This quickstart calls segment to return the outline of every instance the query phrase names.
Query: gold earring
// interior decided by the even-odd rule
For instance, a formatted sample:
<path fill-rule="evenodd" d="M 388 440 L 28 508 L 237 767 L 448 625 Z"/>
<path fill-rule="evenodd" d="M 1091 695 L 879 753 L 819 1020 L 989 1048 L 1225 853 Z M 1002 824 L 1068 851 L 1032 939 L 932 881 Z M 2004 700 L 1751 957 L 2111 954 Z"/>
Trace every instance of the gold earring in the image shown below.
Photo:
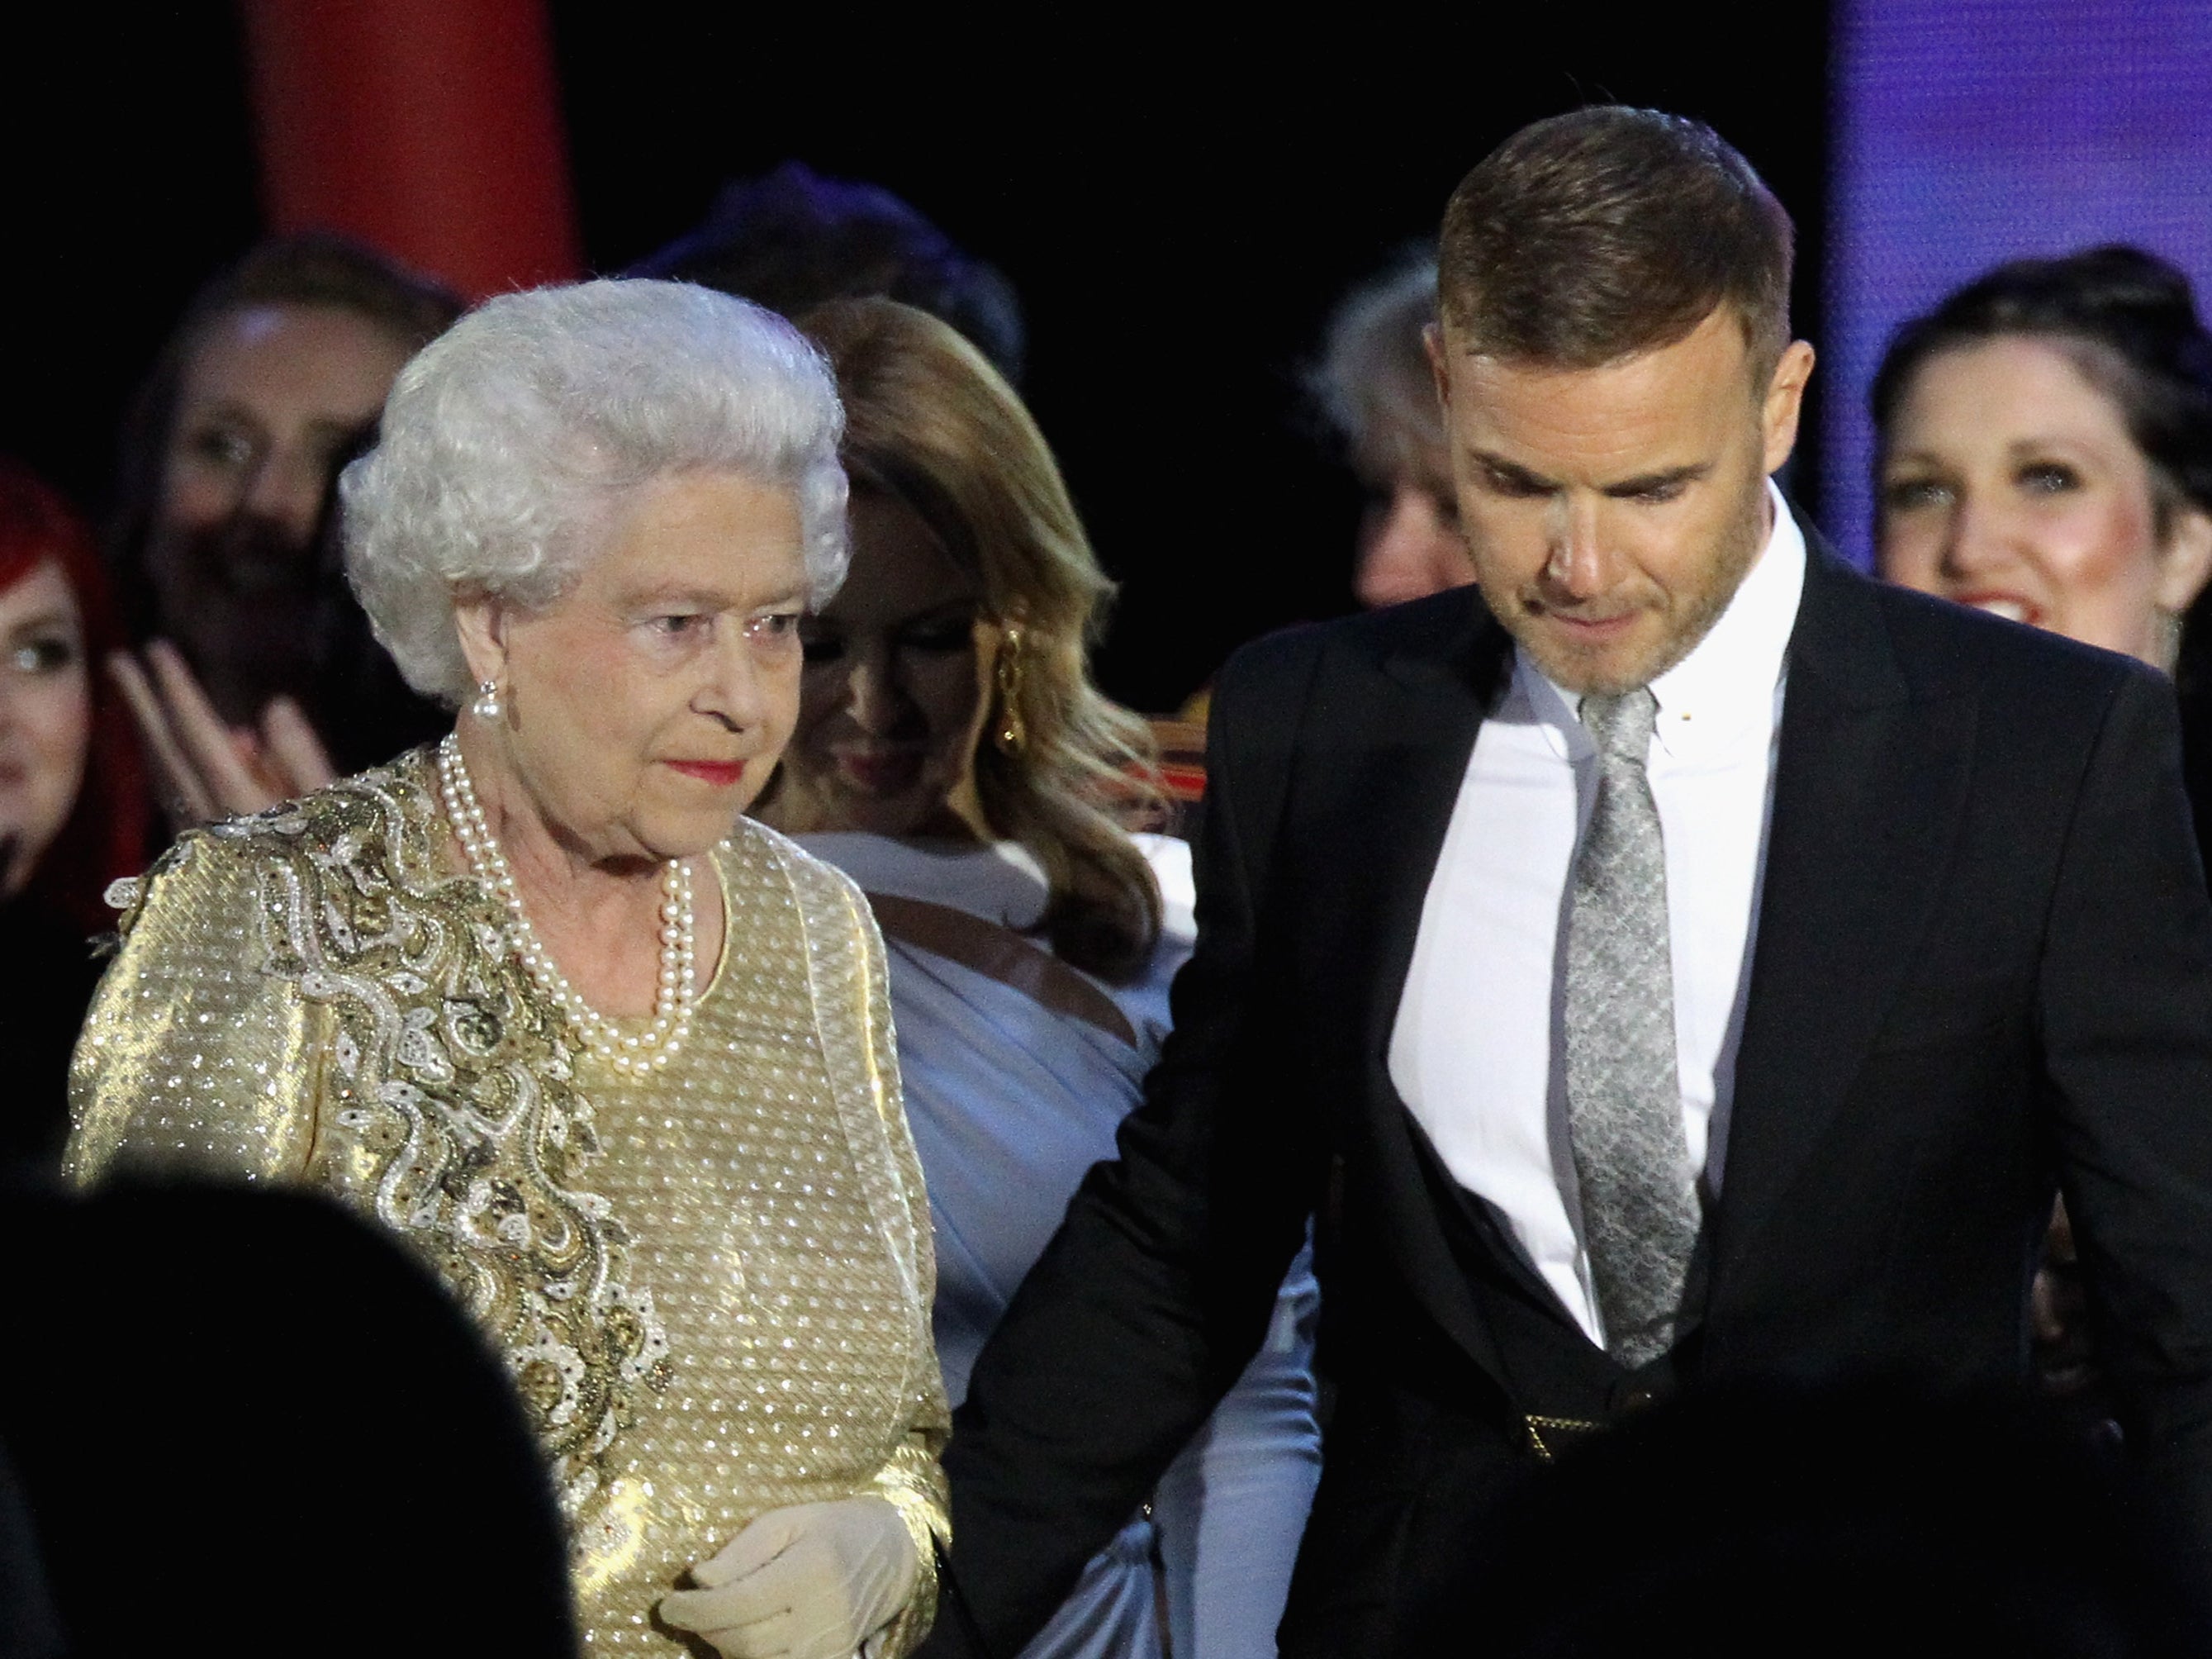
<path fill-rule="evenodd" d="M 1001 646 L 996 659 L 994 678 L 1000 708 L 994 740 L 1000 751 L 1011 757 L 1018 755 L 1026 744 L 1026 730 L 1018 705 L 1022 673 L 1020 628 L 1010 625 L 1004 629 Z"/>

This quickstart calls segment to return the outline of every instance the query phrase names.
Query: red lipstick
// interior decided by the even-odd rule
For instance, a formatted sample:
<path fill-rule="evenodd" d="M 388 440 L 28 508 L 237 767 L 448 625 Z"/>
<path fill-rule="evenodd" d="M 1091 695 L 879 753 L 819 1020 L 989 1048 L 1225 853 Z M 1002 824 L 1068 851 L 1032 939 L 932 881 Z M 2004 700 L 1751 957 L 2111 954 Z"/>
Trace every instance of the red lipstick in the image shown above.
<path fill-rule="evenodd" d="M 743 761 L 726 762 L 696 760 L 680 760 L 665 763 L 674 770 L 717 787 L 732 787 L 742 780 L 746 767 Z"/>

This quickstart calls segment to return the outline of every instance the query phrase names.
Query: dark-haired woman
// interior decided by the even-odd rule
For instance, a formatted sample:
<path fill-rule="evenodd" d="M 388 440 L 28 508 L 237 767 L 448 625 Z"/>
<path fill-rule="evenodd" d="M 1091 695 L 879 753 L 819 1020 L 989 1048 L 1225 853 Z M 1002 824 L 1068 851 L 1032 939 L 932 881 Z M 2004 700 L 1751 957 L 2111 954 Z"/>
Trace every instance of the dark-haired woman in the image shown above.
<path fill-rule="evenodd" d="M 2024 260 L 1997 267 L 1899 331 L 1875 382 L 1880 568 L 1887 579 L 2141 659 L 2178 677 L 2187 717 L 2201 838 L 2212 849 L 2212 734 L 2204 719 L 2212 632 L 2197 602 L 2212 574 L 2212 338 L 2201 322 L 2186 279 L 2166 262 L 2130 247 L 2106 246 L 2055 259 Z"/>
<path fill-rule="evenodd" d="M 119 696 L 88 665 L 120 641 L 90 532 L 55 492 L 20 465 L 0 461 L 0 953 L 11 989 L 0 1002 L 0 1060 L 9 1086 L 0 1103 L 0 1164 L 58 1157 L 66 1121 L 68 1058 L 100 969 L 88 941 L 113 926 L 101 897 L 109 882 L 139 872 L 145 854 L 149 819 L 137 752 Z"/>
<path fill-rule="evenodd" d="M 1086 640 L 1109 591 L 1043 438 L 1007 384 L 950 327 L 905 306 L 870 299 L 823 307 L 802 324 L 836 368 L 848 421 L 843 457 L 854 487 L 852 574 L 831 605 L 807 623 L 800 723 L 764 815 L 867 890 L 886 938 L 906 1105 L 929 1188 L 939 1266 L 933 1324 L 949 1396 L 962 1400 L 973 1364 L 1091 1164 L 1108 1157 L 1170 1024 L 1166 986 L 1194 939 L 1188 847 L 1124 831 L 1151 792 L 1146 727 L 1101 696 L 1085 672 Z M 1309 1356 L 1318 1293 L 1302 1263 L 1285 1288 L 1263 1352 L 1163 1483 L 1153 1504 L 1099 1555 L 1029 1655 L 1109 1659 L 1158 1654 L 1164 1622 L 1177 1655 L 1268 1656 L 1319 1465 Z"/>
<path fill-rule="evenodd" d="M 1872 389 L 1878 440 L 1878 559 L 1887 579 L 2142 659 L 2176 677 L 2183 703 L 2186 771 L 2202 845 L 2212 866 L 2212 620 L 2202 599 L 2212 574 L 2212 345 L 2185 276 L 2163 260 L 2132 247 L 2116 246 L 2000 265 L 1902 327 L 1893 340 Z M 2062 1204 L 2054 1220 L 2047 1271 L 2037 1282 L 2039 1359 L 2062 1393 L 2088 1381 L 2070 1232 Z"/>

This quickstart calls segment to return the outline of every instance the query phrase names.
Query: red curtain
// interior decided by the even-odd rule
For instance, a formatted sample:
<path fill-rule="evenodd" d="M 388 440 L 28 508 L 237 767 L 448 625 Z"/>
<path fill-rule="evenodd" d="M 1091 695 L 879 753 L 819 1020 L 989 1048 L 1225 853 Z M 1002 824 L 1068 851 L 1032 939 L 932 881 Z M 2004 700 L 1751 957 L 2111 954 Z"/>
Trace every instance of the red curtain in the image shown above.
<path fill-rule="evenodd" d="M 325 228 L 350 234 L 454 285 L 471 298 L 578 276 L 581 266 L 544 0 L 242 0 L 267 216 L 275 232 Z"/>

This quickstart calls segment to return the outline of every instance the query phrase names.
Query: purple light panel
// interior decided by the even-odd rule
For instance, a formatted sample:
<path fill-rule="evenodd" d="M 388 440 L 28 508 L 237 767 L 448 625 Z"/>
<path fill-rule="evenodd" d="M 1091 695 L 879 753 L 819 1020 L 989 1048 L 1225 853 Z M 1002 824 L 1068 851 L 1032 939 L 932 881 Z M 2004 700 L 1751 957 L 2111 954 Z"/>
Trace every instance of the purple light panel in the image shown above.
<path fill-rule="evenodd" d="M 1822 527 L 1862 566 L 1871 562 L 1871 434 L 1866 393 L 1889 336 L 1898 325 L 1991 265 L 2009 258 L 2062 253 L 2106 241 L 2131 241 L 2180 264 L 2197 288 L 2200 309 L 2212 307 L 2212 4 L 2183 0 L 1835 0 L 1832 166 L 1823 380 Z"/>

